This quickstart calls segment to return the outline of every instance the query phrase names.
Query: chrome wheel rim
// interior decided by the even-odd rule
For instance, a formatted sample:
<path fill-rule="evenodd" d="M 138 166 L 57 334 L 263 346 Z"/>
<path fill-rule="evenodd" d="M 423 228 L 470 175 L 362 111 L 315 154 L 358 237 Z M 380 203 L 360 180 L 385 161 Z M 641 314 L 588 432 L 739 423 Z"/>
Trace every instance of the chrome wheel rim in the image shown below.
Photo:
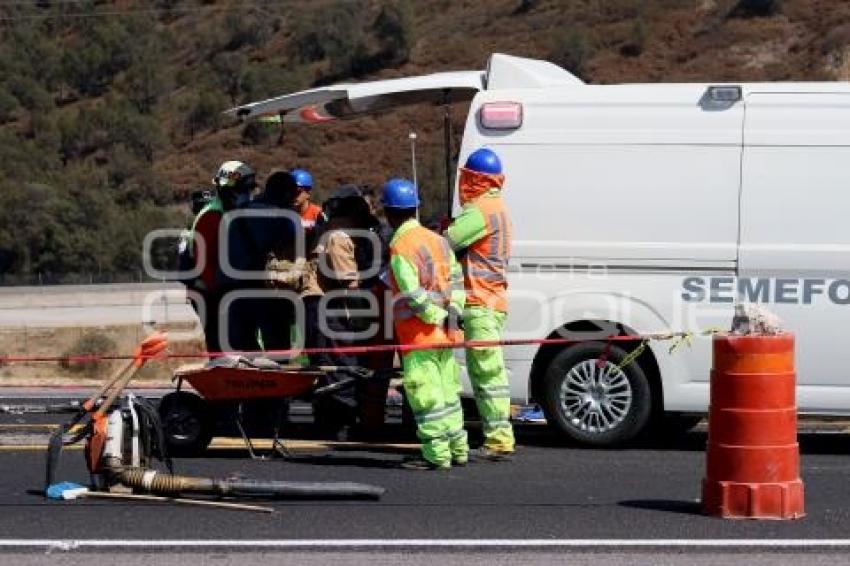
<path fill-rule="evenodd" d="M 590 433 L 601 433 L 614 429 L 623 422 L 631 409 L 633 398 L 632 388 L 626 375 L 616 364 L 608 360 L 601 362 L 597 359 L 590 359 L 578 363 L 567 372 L 560 388 L 560 406 L 563 414 L 569 424 L 575 428 Z"/>

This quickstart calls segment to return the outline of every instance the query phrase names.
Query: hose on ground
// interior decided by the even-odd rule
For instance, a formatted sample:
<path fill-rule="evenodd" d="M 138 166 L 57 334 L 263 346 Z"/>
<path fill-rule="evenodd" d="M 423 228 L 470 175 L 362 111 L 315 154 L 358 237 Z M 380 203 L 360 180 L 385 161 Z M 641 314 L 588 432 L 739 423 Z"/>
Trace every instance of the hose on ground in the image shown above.
<path fill-rule="evenodd" d="M 296 482 L 269 480 L 217 479 L 174 475 L 142 468 L 126 467 L 113 459 L 104 462 L 104 467 L 111 480 L 137 490 L 159 495 L 202 494 L 210 495 L 289 499 L 379 499 L 385 492 L 384 488 L 377 486 L 352 482 Z"/>

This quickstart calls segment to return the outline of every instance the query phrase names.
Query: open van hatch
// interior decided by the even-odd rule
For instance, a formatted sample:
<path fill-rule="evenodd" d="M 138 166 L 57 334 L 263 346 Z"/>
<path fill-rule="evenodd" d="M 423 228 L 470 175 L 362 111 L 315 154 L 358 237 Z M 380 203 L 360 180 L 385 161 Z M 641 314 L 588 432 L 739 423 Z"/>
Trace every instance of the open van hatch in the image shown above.
<path fill-rule="evenodd" d="M 229 111 L 239 117 L 252 118 L 280 116 L 283 122 L 300 123 L 314 123 L 347 118 L 388 110 L 396 107 L 421 103 L 446 104 L 469 101 L 483 88 L 484 71 L 465 71 L 442 73 L 413 77 L 352 84 L 339 84 L 307 90 L 245 105 Z"/>
<path fill-rule="evenodd" d="M 491 56 L 486 70 L 446 72 L 403 78 L 356 83 L 343 83 L 301 91 L 229 109 L 228 114 L 250 119 L 279 116 L 283 122 L 298 123 L 317 123 L 383 111 L 402 106 L 421 103 L 444 104 L 471 101 L 480 90 L 503 88 L 536 88 L 548 86 L 582 85 L 582 81 L 563 69 L 549 62 L 522 58 L 497 53 Z"/>

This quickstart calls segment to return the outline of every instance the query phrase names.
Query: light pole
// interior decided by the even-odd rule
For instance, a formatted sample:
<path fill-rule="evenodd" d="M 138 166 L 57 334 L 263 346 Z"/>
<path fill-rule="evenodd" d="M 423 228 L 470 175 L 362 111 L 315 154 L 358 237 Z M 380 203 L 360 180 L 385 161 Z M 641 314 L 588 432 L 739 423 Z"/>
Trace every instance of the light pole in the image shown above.
<path fill-rule="evenodd" d="M 410 131 L 409 135 L 411 155 L 411 159 L 412 179 L 414 185 L 418 187 L 417 177 L 416 156 L 416 143 L 417 135 L 414 131 Z"/>

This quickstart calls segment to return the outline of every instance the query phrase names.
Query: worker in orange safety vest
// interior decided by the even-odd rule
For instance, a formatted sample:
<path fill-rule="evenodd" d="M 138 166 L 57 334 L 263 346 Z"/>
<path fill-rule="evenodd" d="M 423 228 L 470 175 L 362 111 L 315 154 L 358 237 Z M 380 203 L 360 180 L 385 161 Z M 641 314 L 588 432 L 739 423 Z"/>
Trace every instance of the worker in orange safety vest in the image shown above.
<path fill-rule="evenodd" d="M 467 300 L 463 318 L 465 339 L 469 341 L 498 341 L 502 339 L 507 311 L 507 283 L 506 274 L 511 244 L 511 226 L 508 212 L 502 197 L 502 189 L 505 179 L 500 159 L 491 149 L 482 148 L 472 152 L 460 172 L 459 185 L 460 201 L 464 209 L 446 230 L 446 236 L 459 257 L 463 269 Z M 516 447 L 510 417 L 510 390 L 501 347 L 477 347 L 466 349 L 467 368 L 484 431 L 484 444 L 472 457 L 493 461 L 510 459 Z"/>
<path fill-rule="evenodd" d="M 313 177 L 307 170 L 295 168 L 290 173 L 295 180 L 299 191 L 295 198 L 294 211 L 300 215 L 303 229 L 310 236 L 322 216 L 322 207 L 310 201 L 313 188 Z"/>
<path fill-rule="evenodd" d="M 419 200 L 417 187 L 406 179 L 390 179 L 383 187 L 382 202 L 388 222 L 394 231 L 390 244 L 390 260 L 389 283 L 393 299 L 393 315 L 397 339 L 401 345 L 426 346 L 444 346 L 453 342 L 464 304 L 465 297 L 461 270 L 445 238 L 421 226 L 417 219 Z M 468 460 L 467 434 L 463 427 L 463 415 L 459 395 L 461 389 L 458 366 L 451 348 L 428 348 L 405 352 L 402 356 L 404 391 L 417 423 L 417 434 L 422 443 L 422 458 L 403 462 L 402 467 L 417 470 L 435 470 L 448 469 L 453 465 L 465 465 Z"/>

